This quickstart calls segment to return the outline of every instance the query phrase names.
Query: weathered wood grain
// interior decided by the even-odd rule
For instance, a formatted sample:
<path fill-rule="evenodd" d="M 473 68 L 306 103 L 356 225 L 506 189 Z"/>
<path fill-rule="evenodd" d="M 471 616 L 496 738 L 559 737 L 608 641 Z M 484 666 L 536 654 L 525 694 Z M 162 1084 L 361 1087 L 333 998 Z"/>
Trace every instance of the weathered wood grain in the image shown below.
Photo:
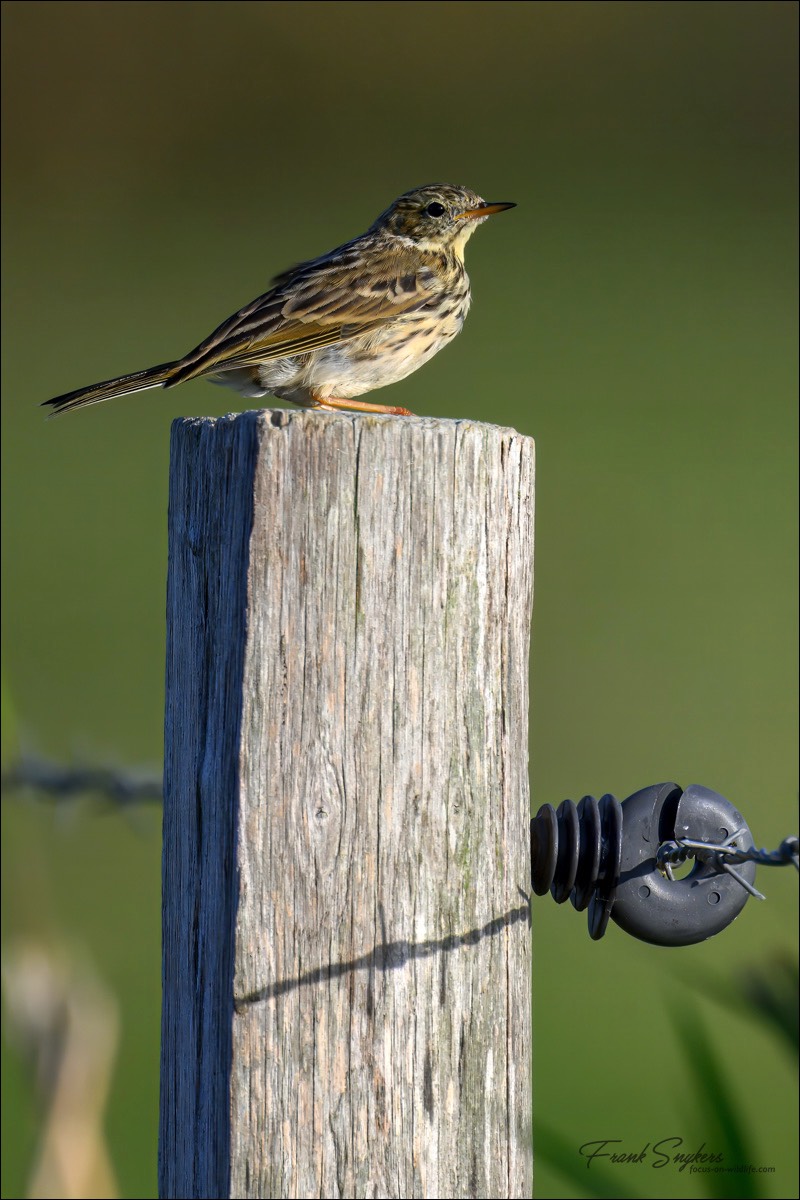
<path fill-rule="evenodd" d="M 164 842 L 164 968 L 160 1188 L 163 1197 L 528 1197 L 531 1193 L 527 681 L 532 579 L 533 442 L 511 430 L 467 422 L 273 411 L 216 420 L 184 420 L 172 426 Z"/>

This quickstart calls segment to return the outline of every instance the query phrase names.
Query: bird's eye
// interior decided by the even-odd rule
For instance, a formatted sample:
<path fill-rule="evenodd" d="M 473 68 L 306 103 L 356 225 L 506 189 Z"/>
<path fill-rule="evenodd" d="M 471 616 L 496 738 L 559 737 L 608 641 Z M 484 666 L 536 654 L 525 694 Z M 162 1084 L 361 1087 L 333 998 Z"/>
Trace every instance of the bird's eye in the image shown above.
<path fill-rule="evenodd" d="M 433 217 L 441 217 L 446 211 L 445 207 L 440 203 L 434 201 L 428 205 L 425 211 L 427 214 Z"/>

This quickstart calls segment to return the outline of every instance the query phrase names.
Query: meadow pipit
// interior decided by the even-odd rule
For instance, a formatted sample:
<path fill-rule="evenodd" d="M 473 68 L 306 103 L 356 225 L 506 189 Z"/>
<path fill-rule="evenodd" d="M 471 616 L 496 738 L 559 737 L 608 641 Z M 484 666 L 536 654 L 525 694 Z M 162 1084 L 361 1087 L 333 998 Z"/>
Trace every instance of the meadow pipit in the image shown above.
<path fill-rule="evenodd" d="M 372 404 L 356 398 L 372 390 L 399 381 L 423 365 L 460 332 L 470 304 L 470 283 L 464 267 L 464 247 L 475 228 L 489 216 L 515 206 L 509 202 L 488 203 L 467 188 L 435 183 L 405 193 L 380 215 L 366 233 L 318 258 L 297 265 L 275 279 L 273 288 L 241 309 L 183 358 L 65 394 L 45 402 L 59 414 L 119 396 L 157 387 L 169 387 L 202 375 L 236 390 L 250 399 L 269 395 L 309 408 L 342 409 L 410 415 L 404 408 Z"/>

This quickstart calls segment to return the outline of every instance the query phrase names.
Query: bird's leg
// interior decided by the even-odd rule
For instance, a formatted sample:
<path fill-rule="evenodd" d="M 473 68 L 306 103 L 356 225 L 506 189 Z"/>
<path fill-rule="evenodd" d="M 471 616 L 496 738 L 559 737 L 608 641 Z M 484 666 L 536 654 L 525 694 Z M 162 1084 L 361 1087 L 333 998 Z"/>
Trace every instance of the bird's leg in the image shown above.
<path fill-rule="evenodd" d="M 339 409 L 405 416 L 415 415 L 403 407 L 385 406 L 354 399 L 350 399 L 331 397 L 314 397 L 315 407 L 334 411 Z"/>

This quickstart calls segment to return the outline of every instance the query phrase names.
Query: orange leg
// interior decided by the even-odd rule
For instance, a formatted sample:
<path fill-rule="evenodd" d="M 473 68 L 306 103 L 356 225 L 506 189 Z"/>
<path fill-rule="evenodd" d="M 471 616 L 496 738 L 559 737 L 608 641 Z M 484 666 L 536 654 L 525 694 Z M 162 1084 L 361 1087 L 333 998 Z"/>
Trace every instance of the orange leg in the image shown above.
<path fill-rule="evenodd" d="M 410 411 L 402 407 L 386 406 L 371 403 L 357 399 L 346 399 L 333 397 L 315 398 L 315 407 L 334 411 L 340 409 L 393 415 L 408 416 L 413 415 Z"/>

